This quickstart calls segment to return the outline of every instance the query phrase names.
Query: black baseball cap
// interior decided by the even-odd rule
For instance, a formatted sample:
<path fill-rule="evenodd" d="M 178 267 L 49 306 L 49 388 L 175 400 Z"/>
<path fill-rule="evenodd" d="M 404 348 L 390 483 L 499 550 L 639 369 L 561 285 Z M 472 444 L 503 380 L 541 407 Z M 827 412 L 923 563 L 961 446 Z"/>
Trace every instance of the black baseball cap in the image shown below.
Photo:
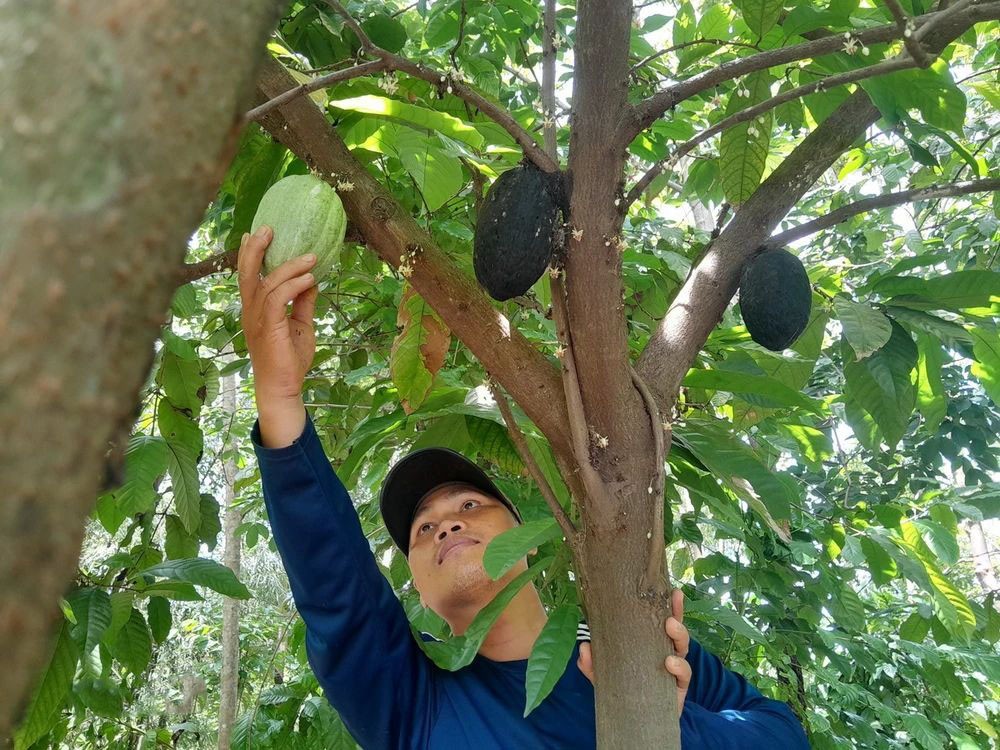
<path fill-rule="evenodd" d="M 486 494 L 496 498 L 508 508 L 520 524 L 524 523 L 515 507 L 476 464 L 452 449 L 443 447 L 432 447 L 414 451 L 400 460 L 391 468 L 382 485 L 380 496 L 380 511 L 389 534 L 399 549 L 408 557 L 410 528 L 416 508 L 429 492 L 442 485 L 456 482 L 469 484 Z"/>

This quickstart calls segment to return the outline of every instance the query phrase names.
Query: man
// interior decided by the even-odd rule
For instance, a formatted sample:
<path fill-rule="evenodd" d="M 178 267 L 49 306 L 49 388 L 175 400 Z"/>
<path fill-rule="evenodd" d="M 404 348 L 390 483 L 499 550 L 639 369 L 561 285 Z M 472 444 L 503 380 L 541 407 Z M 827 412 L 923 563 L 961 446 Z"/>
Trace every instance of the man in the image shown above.
<path fill-rule="evenodd" d="M 596 743 L 592 662 L 588 643 L 578 642 L 565 671 L 548 698 L 527 717 L 523 717 L 525 669 L 532 646 L 547 618 L 534 586 L 525 586 L 500 616 L 471 664 L 452 673 L 440 669 L 426 657 L 412 636 L 406 614 L 372 556 L 348 492 L 329 464 L 301 397 L 301 387 L 316 350 L 312 320 L 317 290 L 308 270 L 316 259 L 299 258 L 284 263 L 262 280 L 259 267 L 271 234 L 266 226 L 254 237 L 245 236 L 238 258 L 244 329 L 253 367 L 259 418 L 252 432 L 272 532 L 287 571 L 295 603 L 305 623 L 308 659 L 327 697 L 363 748 L 474 748 L 482 750 L 594 747 Z M 491 581 L 482 567 L 482 553 L 493 538 L 521 521 L 516 509 L 475 464 L 449 449 L 430 449 L 409 454 L 391 469 L 380 492 L 380 508 L 390 537 L 407 557 L 421 601 L 444 618 L 456 634 L 463 633 L 477 613 L 510 580 L 526 567 L 525 559 L 498 581 Z M 781 743 L 785 750 L 809 748 L 801 726 L 786 704 L 767 699 L 687 636 L 680 592 L 674 592 L 675 615 L 664 626 L 680 657 L 664 664 L 678 679 L 683 748 L 712 750 L 758 748 Z M 293 300 L 291 317 L 284 315 L 287 301 Z"/>

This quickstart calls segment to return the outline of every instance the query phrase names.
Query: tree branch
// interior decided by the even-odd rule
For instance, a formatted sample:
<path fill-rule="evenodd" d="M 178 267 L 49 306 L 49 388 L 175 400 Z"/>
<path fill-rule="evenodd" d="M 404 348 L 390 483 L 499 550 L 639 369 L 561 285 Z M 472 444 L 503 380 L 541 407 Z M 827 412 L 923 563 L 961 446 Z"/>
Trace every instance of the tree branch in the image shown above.
<path fill-rule="evenodd" d="M 496 402 L 507 425 L 509 434 L 522 459 L 538 486 L 540 491 L 550 508 L 571 548 L 577 545 L 577 529 L 559 502 L 541 470 L 530 451 L 528 444 L 515 419 L 507 400 L 495 382 L 489 379 L 488 386 Z"/>
<path fill-rule="evenodd" d="M 805 59 L 813 58 L 842 51 L 846 36 L 837 34 L 739 59 L 728 62 L 666 88 L 633 107 L 623 122 L 626 140 L 630 142 L 637 135 L 667 111 L 681 102 L 720 84 L 752 72 Z M 919 42 L 939 24 L 949 22 L 958 15 L 964 15 L 969 25 L 977 21 L 993 18 L 997 11 L 997 3 L 973 3 L 963 0 L 947 10 L 922 15 L 914 20 L 916 27 L 915 36 Z M 903 34 L 895 23 L 847 34 L 848 38 L 866 45 L 890 42 L 899 39 Z"/>
<path fill-rule="evenodd" d="M 676 148 L 670 156 L 653 165 L 630 190 L 625 198 L 626 208 L 640 198 L 645 190 L 667 165 L 673 163 L 713 136 L 733 126 L 753 119 L 785 103 L 825 89 L 830 89 L 858 81 L 918 66 L 916 61 L 909 57 L 899 57 L 862 68 L 829 76 L 820 80 L 783 92 L 763 102 L 729 116 Z"/>
<path fill-rule="evenodd" d="M 681 380 L 725 310 L 736 290 L 743 265 L 756 249 L 767 240 L 777 224 L 845 150 L 851 146 L 880 115 L 865 92 L 861 90 L 855 92 L 796 147 L 743 205 L 688 276 L 640 357 L 636 370 L 649 386 L 663 413 L 671 413 Z M 951 14 L 927 35 L 926 44 L 929 54 L 938 54 L 972 25 L 974 16 L 1000 11 L 1000 2 L 969 7 L 962 13 Z"/>
<path fill-rule="evenodd" d="M 765 248 L 783 247 L 794 241 L 836 225 L 858 214 L 877 209 L 896 206 L 908 202 L 958 196 L 974 193 L 996 191 L 1000 190 L 1000 179 L 993 178 L 889 193 L 857 201 L 839 208 L 824 216 L 773 236 L 763 244 Z"/>
<path fill-rule="evenodd" d="M 378 60 L 357 65 L 350 68 L 325 75 L 302 84 L 249 111 L 243 115 L 243 123 L 247 124 L 259 119 L 267 112 L 297 97 L 340 82 L 386 70 L 390 67 L 384 60 Z"/>
<path fill-rule="evenodd" d="M 497 311 L 474 280 L 454 264 L 434 241 L 350 153 L 319 107 L 311 99 L 299 97 L 264 115 L 262 126 L 321 176 L 335 175 L 354 184 L 354 190 L 339 192 L 349 217 L 372 250 L 394 268 L 406 267 L 409 282 L 517 402 L 557 452 L 572 455 L 565 400 L 558 370 Z M 281 64 L 269 57 L 265 62 L 257 87 L 263 102 L 295 86 L 295 82 Z"/>
<path fill-rule="evenodd" d="M 897 0 L 883 0 L 895 20 L 903 39 L 904 45 L 911 56 L 921 68 L 928 68 L 932 61 L 917 39 L 913 35 L 916 25 L 913 19 L 908 16 Z"/>
<path fill-rule="evenodd" d="M 381 60 L 388 70 L 399 70 L 437 86 L 441 93 L 452 93 L 475 107 L 506 130 L 524 150 L 526 156 L 542 170 L 548 172 L 558 171 L 558 164 L 546 154 L 531 135 L 514 118 L 508 111 L 488 100 L 455 76 L 453 72 L 443 73 L 388 51 L 375 45 L 357 22 L 338 0 L 323 0 L 344 18 L 344 22 L 355 34 L 366 53 Z"/>

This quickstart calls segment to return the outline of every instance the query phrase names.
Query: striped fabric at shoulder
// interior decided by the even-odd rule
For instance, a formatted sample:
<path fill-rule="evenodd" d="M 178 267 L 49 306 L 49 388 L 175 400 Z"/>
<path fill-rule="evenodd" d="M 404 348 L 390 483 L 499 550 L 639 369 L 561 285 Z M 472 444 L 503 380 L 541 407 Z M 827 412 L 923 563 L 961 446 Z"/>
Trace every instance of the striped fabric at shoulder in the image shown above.
<path fill-rule="evenodd" d="M 585 621 L 581 621 L 578 625 L 577 630 L 577 641 L 585 641 L 589 642 L 591 640 L 589 626 Z"/>

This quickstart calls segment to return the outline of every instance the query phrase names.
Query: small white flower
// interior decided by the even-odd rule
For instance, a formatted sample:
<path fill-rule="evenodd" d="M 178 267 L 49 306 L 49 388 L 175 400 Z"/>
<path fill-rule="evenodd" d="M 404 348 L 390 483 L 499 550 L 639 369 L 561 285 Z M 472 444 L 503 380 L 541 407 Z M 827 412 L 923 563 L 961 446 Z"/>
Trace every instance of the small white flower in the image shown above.
<path fill-rule="evenodd" d="M 615 207 L 616 206 L 619 206 L 621 201 L 620 198 L 616 198 L 614 202 Z"/>
<path fill-rule="evenodd" d="M 341 180 L 337 182 L 337 190 L 347 192 L 354 191 L 355 185 L 351 181 L 347 180 Z"/>
<path fill-rule="evenodd" d="M 558 279 L 561 274 L 560 269 L 555 267 L 551 267 L 547 270 L 551 279 Z"/>
<path fill-rule="evenodd" d="M 452 85 L 449 84 L 446 89 L 446 91 L 448 94 L 452 94 L 453 93 L 453 89 Z"/>
<path fill-rule="evenodd" d="M 555 355 L 560 359 L 563 359 L 565 355 L 566 349 L 563 345 L 559 345 L 555 351 Z"/>
<path fill-rule="evenodd" d="M 413 269 L 412 267 L 406 264 L 401 264 L 399 267 L 400 274 L 406 278 L 408 278 L 412 275 Z"/>
<path fill-rule="evenodd" d="M 647 532 L 646 538 L 649 539 L 651 539 L 652 534 L 651 531 L 649 532 Z"/>
<path fill-rule="evenodd" d="M 572 237 L 576 241 L 581 241 L 584 233 L 583 229 L 575 228 L 571 230 Z"/>
<path fill-rule="evenodd" d="M 555 128 L 556 124 L 555 120 L 550 116 L 546 116 L 542 122 L 543 128 Z"/>
<path fill-rule="evenodd" d="M 595 432 L 595 436 L 598 447 L 604 449 L 609 445 L 609 441 L 607 437 L 602 436 Z"/>
<path fill-rule="evenodd" d="M 376 284 L 380 283 L 384 280 L 385 276 L 382 272 L 379 272 L 375 274 L 374 280 Z"/>
<path fill-rule="evenodd" d="M 851 37 L 850 34 L 845 34 L 845 42 L 842 49 L 848 54 L 853 54 L 860 49 L 861 43 L 856 39 Z"/>

